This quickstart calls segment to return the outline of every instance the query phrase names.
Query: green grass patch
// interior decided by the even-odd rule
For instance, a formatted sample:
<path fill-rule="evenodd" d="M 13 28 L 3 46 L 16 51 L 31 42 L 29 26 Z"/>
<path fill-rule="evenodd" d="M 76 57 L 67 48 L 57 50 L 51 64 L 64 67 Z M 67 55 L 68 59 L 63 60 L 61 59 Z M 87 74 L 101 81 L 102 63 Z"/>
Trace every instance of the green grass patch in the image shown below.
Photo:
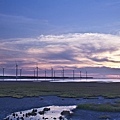
<path fill-rule="evenodd" d="M 99 120 L 100 119 L 108 120 L 112 118 L 108 115 L 103 115 L 99 116 Z"/>
<path fill-rule="evenodd" d="M 80 104 L 76 107 L 79 109 L 90 110 L 96 111 L 109 112 L 120 112 L 120 103 L 110 104 L 111 103 L 107 103 L 105 104 Z"/>
<path fill-rule="evenodd" d="M 109 98 L 111 98 L 120 97 L 120 83 L 104 83 L 88 82 L 74 83 L 76 82 L 64 83 L 58 82 L 54 83 L 48 82 L 20 82 L 16 81 L 18 82 L 0 82 L 0 97 L 8 96 L 15 97 L 19 98 L 28 96 L 32 97 L 31 96 L 51 95 L 55 95 L 65 97 L 79 97 L 90 98 L 94 98 L 98 96 L 103 96 Z"/>

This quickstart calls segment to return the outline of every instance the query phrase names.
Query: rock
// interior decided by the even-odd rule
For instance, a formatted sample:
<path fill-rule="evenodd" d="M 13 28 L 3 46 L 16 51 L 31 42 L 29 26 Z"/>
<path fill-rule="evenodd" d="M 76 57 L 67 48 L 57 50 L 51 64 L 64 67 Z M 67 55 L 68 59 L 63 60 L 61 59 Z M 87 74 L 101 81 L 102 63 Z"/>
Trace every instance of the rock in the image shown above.
<path fill-rule="evenodd" d="M 24 118 L 22 117 L 19 119 L 24 120 Z"/>
<path fill-rule="evenodd" d="M 14 113 L 11 115 L 15 117 L 15 113 Z"/>
<path fill-rule="evenodd" d="M 35 112 L 33 113 L 37 112 L 37 109 L 33 109 L 32 112 Z"/>
<path fill-rule="evenodd" d="M 40 100 L 43 100 L 43 97 L 41 97 Z"/>
<path fill-rule="evenodd" d="M 50 111 L 50 108 L 44 108 L 43 111 Z"/>
<path fill-rule="evenodd" d="M 37 109 L 33 109 L 32 112 L 27 113 L 26 116 L 26 117 L 31 116 L 36 116 L 37 114 Z"/>
<path fill-rule="evenodd" d="M 64 110 L 61 112 L 61 115 L 68 116 L 71 114 L 70 111 Z"/>
<path fill-rule="evenodd" d="M 65 119 L 61 116 L 60 115 L 59 120 L 63 120 Z"/>
<path fill-rule="evenodd" d="M 45 118 L 45 120 L 47 120 L 49 118 Z"/>
<path fill-rule="evenodd" d="M 28 113 L 26 113 L 25 116 L 28 117 Z"/>
<path fill-rule="evenodd" d="M 17 117 L 16 120 L 19 120 L 19 117 Z"/>
<path fill-rule="evenodd" d="M 45 115 L 43 114 L 46 112 L 42 111 L 37 112 L 41 115 Z"/>
<path fill-rule="evenodd" d="M 29 111 L 28 116 L 36 116 L 37 114 L 38 113 L 32 112 L 30 113 Z"/>
<path fill-rule="evenodd" d="M 20 111 L 20 114 L 22 114 L 22 111 Z"/>

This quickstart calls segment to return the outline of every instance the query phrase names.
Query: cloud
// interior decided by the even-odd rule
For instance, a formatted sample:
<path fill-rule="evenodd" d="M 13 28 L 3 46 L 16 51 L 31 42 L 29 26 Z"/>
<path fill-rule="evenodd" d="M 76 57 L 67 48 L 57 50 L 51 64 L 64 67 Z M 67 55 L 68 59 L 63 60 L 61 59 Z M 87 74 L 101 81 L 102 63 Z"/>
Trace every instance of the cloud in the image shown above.
<path fill-rule="evenodd" d="M 109 62 L 116 63 L 120 63 L 120 61 L 111 60 L 108 58 L 107 57 L 101 58 L 93 57 L 95 58 L 89 58 L 92 60 L 98 62 Z"/>
<path fill-rule="evenodd" d="M 56 52 L 51 53 L 47 53 L 46 52 L 45 59 L 56 60 L 62 60 L 60 61 L 65 60 L 74 61 L 75 62 L 73 51 L 69 50 L 64 50 L 66 51 Z"/>
<path fill-rule="evenodd" d="M 34 64 L 42 64 L 42 68 L 44 68 L 48 66 L 61 67 L 59 66 L 74 67 L 78 68 L 85 67 L 100 67 L 104 66 L 110 68 L 116 68 L 119 66 L 120 60 L 119 62 L 120 56 L 119 57 L 120 49 L 120 36 L 118 35 L 105 34 L 93 33 L 68 33 L 70 34 L 52 35 L 40 35 L 39 37 L 33 38 L 19 38 L 5 39 L 1 39 L 0 50 L 0 55 L 1 59 L 0 62 L 1 66 L 3 66 L 3 62 L 4 60 L 4 65 L 13 64 L 15 60 L 20 62 L 22 67 L 26 66 L 28 67 L 32 67 L 36 65 Z"/>

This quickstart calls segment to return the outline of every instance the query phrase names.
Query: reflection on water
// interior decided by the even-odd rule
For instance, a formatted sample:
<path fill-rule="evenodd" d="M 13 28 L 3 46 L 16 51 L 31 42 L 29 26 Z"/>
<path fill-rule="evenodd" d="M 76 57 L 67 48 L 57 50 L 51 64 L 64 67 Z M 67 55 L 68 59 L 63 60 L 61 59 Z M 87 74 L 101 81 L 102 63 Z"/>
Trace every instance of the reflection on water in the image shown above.
<path fill-rule="evenodd" d="M 53 120 L 67 120 L 67 116 L 68 117 L 72 114 L 72 110 L 76 108 L 75 104 L 74 106 L 49 106 L 40 108 L 36 108 L 29 110 L 17 112 L 13 113 L 5 118 L 4 120 L 46 120 L 44 119 Z"/>
<path fill-rule="evenodd" d="M 65 80 L 61 79 L 59 80 L 53 80 L 50 82 L 120 82 L 120 80 L 118 79 L 63 79 Z"/>
<path fill-rule="evenodd" d="M 0 81 L 32 81 L 39 82 L 43 81 L 46 82 L 44 81 L 49 82 L 120 82 L 120 79 L 97 79 L 93 78 L 95 79 L 16 79 L 18 80 L 14 79 L 5 79 Z"/>

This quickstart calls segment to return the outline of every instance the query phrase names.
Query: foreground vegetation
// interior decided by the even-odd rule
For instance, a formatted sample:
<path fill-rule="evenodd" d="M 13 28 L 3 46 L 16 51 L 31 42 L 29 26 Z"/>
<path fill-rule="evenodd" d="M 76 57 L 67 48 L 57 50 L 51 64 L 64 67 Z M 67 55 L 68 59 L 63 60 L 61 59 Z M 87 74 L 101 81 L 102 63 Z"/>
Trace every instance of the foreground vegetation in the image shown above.
<path fill-rule="evenodd" d="M 11 97 L 15 97 L 19 98 L 29 96 L 29 97 L 33 96 L 50 95 L 55 95 L 65 97 L 87 97 L 89 98 L 99 96 L 110 97 L 108 98 L 120 97 L 120 83 L 104 83 L 88 82 L 84 83 L 86 82 L 77 83 L 73 82 L 69 83 L 57 83 L 59 82 L 54 83 L 48 82 L 20 82 L 16 81 L 18 82 L 0 82 L 0 97 L 11 96 Z"/>
<path fill-rule="evenodd" d="M 77 106 L 78 109 L 91 110 L 97 111 L 108 112 L 120 112 L 120 103 L 116 103 L 112 104 L 110 103 L 107 103 L 103 104 L 81 104 Z"/>

